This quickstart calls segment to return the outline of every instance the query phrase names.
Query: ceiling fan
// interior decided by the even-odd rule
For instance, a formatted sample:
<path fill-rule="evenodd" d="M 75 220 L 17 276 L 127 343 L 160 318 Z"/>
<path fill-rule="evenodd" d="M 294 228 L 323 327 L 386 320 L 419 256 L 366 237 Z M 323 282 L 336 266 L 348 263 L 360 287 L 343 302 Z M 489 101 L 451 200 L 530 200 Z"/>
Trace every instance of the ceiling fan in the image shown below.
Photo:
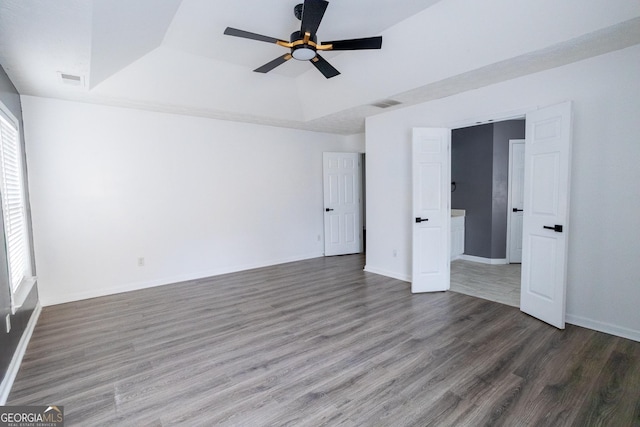
<path fill-rule="evenodd" d="M 318 43 L 316 34 L 329 2 L 324 0 L 304 0 L 304 4 L 298 4 L 294 9 L 294 14 L 301 22 L 301 29 L 292 33 L 289 42 L 271 37 L 245 31 L 229 27 L 225 29 L 224 34 L 232 36 L 272 43 L 290 49 L 290 53 L 285 54 L 254 70 L 260 73 L 267 73 L 292 58 L 302 61 L 309 61 L 328 79 L 336 76 L 341 73 L 319 55 L 318 51 L 346 50 L 381 49 L 382 36 L 365 38 L 333 41 Z"/>

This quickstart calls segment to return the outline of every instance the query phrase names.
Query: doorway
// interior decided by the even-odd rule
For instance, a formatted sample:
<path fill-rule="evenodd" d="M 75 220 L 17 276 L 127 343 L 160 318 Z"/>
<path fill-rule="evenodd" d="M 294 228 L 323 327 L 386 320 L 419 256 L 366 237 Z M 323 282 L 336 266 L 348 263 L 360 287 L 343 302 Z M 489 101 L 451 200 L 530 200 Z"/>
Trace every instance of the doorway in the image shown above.
<path fill-rule="evenodd" d="M 525 139 L 525 121 L 523 117 L 517 119 L 483 123 L 452 130 L 451 180 L 452 184 L 451 208 L 458 214 L 464 213 L 464 249 L 460 255 L 452 253 L 451 270 L 451 290 L 457 292 L 517 307 L 520 307 L 521 267 L 520 261 L 512 262 L 511 251 L 513 244 L 509 232 L 516 224 L 512 216 L 513 205 L 518 204 L 517 209 L 522 209 L 521 200 L 513 200 L 510 182 L 519 176 L 512 171 L 512 141 Z"/>
<path fill-rule="evenodd" d="M 521 282 L 520 310 L 560 329 L 564 329 L 566 304 L 568 239 L 569 222 L 570 162 L 572 135 L 572 102 L 568 101 L 526 113 L 523 244 Z M 449 183 L 451 182 L 451 128 L 413 128 L 412 142 L 413 206 L 415 224 L 412 228 L 413 245 L 412 262 L 412 292 L 433 292 L 450 289 L 450 216 L 452 209 Z M 506 215 L 507 209 L 492 209 L 500 200 L 500 185 L 494 185 L 496 156 L 492 155 L 491 193 L 492 205 L 490 251 L 490 264 L 494 264 L 493 257 L 496 242 L 506 243 L 504 234 L 501 239 L 494 238 L 494 231 L 501 233 L 504 229 L 493 226 L 497 217 Z M 430 230 L 420 225 L 431 220 L 429 216 L 423 217 L 423 211 L 437 217 L 437 224 Z M 474 170 L 483 167 L 477 158 L 468 170 Z M 469 245 L 465 243 L 465 252 L 469 251 Z M 493 136 L 489 143 L 493 150 Z M 440 250 L 432 249 L 439 244 Z M 426 232 L 434 233 L 430 238 Z M 443 265 L 447 268 L 434 268 Z"/>

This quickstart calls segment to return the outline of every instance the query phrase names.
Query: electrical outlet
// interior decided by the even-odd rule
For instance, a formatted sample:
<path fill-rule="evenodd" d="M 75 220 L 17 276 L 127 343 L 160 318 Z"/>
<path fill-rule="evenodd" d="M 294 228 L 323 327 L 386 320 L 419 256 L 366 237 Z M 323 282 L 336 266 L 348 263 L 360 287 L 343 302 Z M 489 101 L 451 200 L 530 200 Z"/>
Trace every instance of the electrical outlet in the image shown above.
<path fill-rule="evenodd" d="M 395 248 L 392 253 L 393 253 L 393 257 L 397 257 L 397 251 Z"/>
<path fill-rule="evenodd" d="M 139 257 L 138 260 L 138 265 L 139 267 L 143 267 L 145 264 L 145 258 L 143 257 Z"/>
<path fill-rule="evenodd" d="M 320 242 L 321 240 L 321 235 L 317 235 L 317 241 Z"/>
<path fill-rule="evenodd" d="M 9 333 L 11 329 L 11 327 L 10 314 L 7 314 L 6 317 L 6 333 Z"/>

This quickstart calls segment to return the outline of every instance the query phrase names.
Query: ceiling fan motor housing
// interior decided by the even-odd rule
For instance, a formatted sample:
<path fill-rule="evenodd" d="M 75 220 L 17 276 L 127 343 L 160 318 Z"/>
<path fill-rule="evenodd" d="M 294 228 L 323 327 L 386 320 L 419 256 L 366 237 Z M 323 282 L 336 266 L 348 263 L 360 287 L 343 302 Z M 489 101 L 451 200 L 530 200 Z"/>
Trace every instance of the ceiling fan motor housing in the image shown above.
<path fill-rule="evenodd" d="M 303 43 L 295 45 L 291 48 L 291 53 L 294 59 L 305 61 L 313 59 L 316 55 L 316 48 L 313 46 L 306 43 Z M 291 34 L 290 39 L 291 42 L 302 41 L 303 37 L 301 31 L 296 31 Z M 312 43 L 317 43 L 317 37 L 315 34 L 308 40 L 314 42 Z"/>

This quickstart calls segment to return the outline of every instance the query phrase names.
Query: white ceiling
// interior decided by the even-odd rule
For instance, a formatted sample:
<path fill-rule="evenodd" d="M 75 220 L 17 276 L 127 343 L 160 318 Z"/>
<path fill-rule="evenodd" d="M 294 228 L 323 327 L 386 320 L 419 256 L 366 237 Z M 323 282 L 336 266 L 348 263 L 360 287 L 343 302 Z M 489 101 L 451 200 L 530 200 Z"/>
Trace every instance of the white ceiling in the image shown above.
<path fill-rule="evenodd" d="M 286 52 L 283 48 L 266 43 L 222 35 L 229 26 L 286 40 L 300 25 L 292 13 L 297 0 L 248 0 L 228 2 L 205 0 L 2 0 L 0 7 L 0 62 L 21 94 L 32 95 L 336 133 L 351 134 L 364 131 L 364 118 L 385 111 L 369 105 L 388 98 L 403 102 L 400 108 L 562 65 L 640 43 L 640 3 L 636 0 L 483 0 L 331 0 L 318 34 L 320 41 L 383 35 L 382 50 L 323 53 L 342 74 L 328 81 L 308 62 L 289 61 L 266 75 L 251 71 Z M 78 75 L 84 80 L 80 86 L 64 83 L 59 73 Z"/>

